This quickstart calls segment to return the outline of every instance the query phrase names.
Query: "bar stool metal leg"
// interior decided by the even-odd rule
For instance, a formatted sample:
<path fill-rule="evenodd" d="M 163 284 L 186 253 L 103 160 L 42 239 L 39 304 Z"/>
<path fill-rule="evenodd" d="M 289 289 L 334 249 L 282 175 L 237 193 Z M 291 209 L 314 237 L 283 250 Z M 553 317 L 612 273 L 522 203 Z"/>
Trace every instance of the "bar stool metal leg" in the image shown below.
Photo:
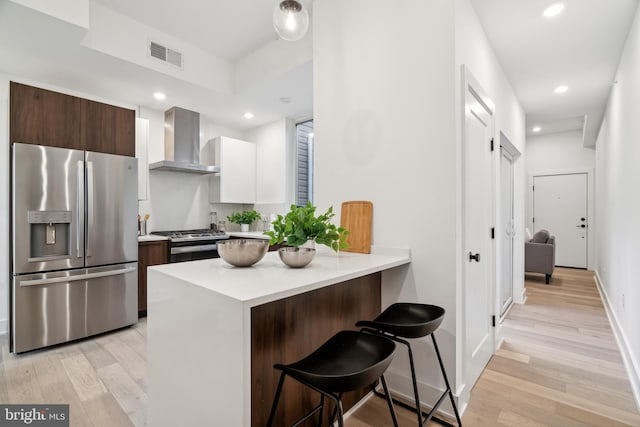
<path fill-rule="evenodd" d="M 390 412 L 392 417 L 394 427 L 398 427 L 398 423 L 395 411 L 391 397 L 387 386 L 386 381 L 383 374 L 380 378 L 385 393 L 388 406 Z"/>
<path fill-rule="evenodd" d="M 370 333 L 383 335 L 388 338 L 405 345 L 408 353 L 410 365 L 412 382 L 416 406 L 412 407 L 402 402 L 392 398 L 386 389 L 384 395 L 374 389 L 376 395 L 390 399 L 397 404 L 413 411 L 417 414 L 419 427 L 425 426 L 431 419 L 442 425 L 450 426 L 452 425 L 436 417 L 435 413 L 442 402 L 448 395 L 450 399 L 458 425 L 461 427 L 462 424 L 448 379 L 433 332 L 431 335 L 441 371 L 445 381 L 446 389 L 428 413 L 422 411 L 417 383 L 417 379 L 412 349 L 409 342 L 396 336 L 393 336 L 380 331 L 368 328 L 361 328 L 360 331 Z"/>
<path fill-rule="evenodd" d="M 459 426 L 462 426 L 462 424 L 454 398 L 443 363 L 435 337 L 434 333 L 432 333 L 431 336 L 441 370 L 445 383 L 450 400 L 455 414 L 455 416 Z"/>
<path fill-rule="evenodd" d="M 277 387 L 276 396 L 274 399 L 267 424 L 267 427 L 271 427 L 273 423 L 273 421 L 282 389 L 285 377 L 285 373 L 283 371 L 280 376 L 279 382 Z"/>

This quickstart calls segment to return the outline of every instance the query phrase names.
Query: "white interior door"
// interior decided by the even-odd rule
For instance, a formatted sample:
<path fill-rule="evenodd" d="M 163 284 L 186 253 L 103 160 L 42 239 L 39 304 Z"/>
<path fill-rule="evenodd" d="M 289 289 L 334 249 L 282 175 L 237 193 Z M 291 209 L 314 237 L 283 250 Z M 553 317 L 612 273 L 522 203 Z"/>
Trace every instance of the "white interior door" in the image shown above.
<path fill-rule="evenodd" d="M 493 291 L 492 268 L 494 264 L 493 247 L 491 237 L 493 203 L 491 143 L 493 117 L 483 92 L 473 78 L 467 73 L 465 89 L 464 162 L 463 210 L 464 220 L 463 241 L 465 274 L 464 285 L 465 311 L 465 379 L 467 387 L 472 388 L 493 353 L 493 334 L 491 321 L 493 313 Z"/>
<path fill-rule="evenodd" d="M 586 173 L 534 176 L 533 181 L 533 222 L 535 231 L 546 229 L 556 237 L 556 265 L 561 266 L 579 268 L 587 268 L 587 255 L 588 211 L 587 199 L 588 181 Z"/>
<path fill-rule="evenodd" d="M 513 200 L 513 158 L 509 152 L 501 147 L 501 173 L 500 177 L 501 185 L 501 198 L 500 202 L 501 214 L 501 226 L 498 231 L 501 237 L 501 288 L 500 292 L 501 314 L 502 316 L 513 301 L 513 243 L 515 231 L 515 226 Z"/>

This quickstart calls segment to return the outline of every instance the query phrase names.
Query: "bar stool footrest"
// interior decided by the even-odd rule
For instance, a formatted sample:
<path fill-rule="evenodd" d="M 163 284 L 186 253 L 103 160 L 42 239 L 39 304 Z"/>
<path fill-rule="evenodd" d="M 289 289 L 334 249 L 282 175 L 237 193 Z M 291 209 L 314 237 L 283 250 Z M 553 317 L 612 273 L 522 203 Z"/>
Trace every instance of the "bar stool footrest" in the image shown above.
<path fill-rule="evenodd" d="M 323 404 L 321 403 L 315 407 L 303 416 L 294 422 L 291 427 L 297 427 L 299 426 L 316 414 L 317 412 L 323 408 Z"/>
<path fill-rule="evenodd" d="M 448 427 L 456 427 L 455 425 L 435 416 L 435 412 L 444 399 L 447 395 L 449 391 L 445 391 L 442 395 L 438 400 L 436 404 L 428 413 L 423 410 L 420 411 L 423 417 L 423 425 L 428 423 L 429 421 L 433 421 L 443 426 Z M 402 407 L 406 409 L 410 410 L 415 413 L 418 411 L 415 406 L 408 404 L 403 401 L 398 400 L 392 396 L 391 398 L 394 404 Z M 374 388 L 374 394 L 381 398 L 386 398 L 385 394 L 381 392 L 376 388 Z"/>

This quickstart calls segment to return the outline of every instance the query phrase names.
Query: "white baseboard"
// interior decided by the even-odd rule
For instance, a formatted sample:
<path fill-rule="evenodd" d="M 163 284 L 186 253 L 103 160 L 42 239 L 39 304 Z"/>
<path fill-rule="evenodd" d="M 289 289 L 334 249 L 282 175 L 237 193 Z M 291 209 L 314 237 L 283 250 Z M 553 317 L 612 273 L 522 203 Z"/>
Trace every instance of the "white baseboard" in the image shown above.
<path fill-rule="evenodd" d="M 388 371 L 384 374 L 393 397 L 398 397 L 407 402 L 414 402 L 415 399 L 413 394 L 412 381 L 410 376 L 406 376 L 392 371 Z M 428 412 L 442 394 L 444 390 L 422 382 L 418 380 L 418 388 L 422 405 L 422 409 Z M 444 399 L 436 413 L 454 420 L 455 416 L 448 397 Z M 454 398 L 460 416 L 462 417 L 467 405 L 467 401 L 460 396 L 464 394 L 460 389 L 457 395 L 455 390 L 453 390 Z"/>
<path fill-rule="evenodd" d="M 603 302 L 607 316 L 623 358 L 624 363 L 631 385 L 632 390 L 638 410 L 640 410 L 640 365 L 634 355 L 627 339 L 626 335 L 619 322 L 608 295 L 600 277 L 597 268 L 595 271 L 595 281 Z"/>
<path fill-rule="evenodd" d="M 353 414 L 370 399 L 374 396 L 374 395 L 373 391 L 371 391 L 361 399 L 353 406 L 346 412 L 344 413 L 343 417 L 345 420 L 347 419 Z M 334 427 L 338 427 L 338 422 L 337 419 L 334 423 Z"/>
<path fill-rule="evenodd" d="M 524 304 L 526 303 L 527 298 L 526 289 L 526 285 L 522 290 L 522 292 L 520 296 L 520 298 L 514 298 L 514 303 L 523 305 Z"/>

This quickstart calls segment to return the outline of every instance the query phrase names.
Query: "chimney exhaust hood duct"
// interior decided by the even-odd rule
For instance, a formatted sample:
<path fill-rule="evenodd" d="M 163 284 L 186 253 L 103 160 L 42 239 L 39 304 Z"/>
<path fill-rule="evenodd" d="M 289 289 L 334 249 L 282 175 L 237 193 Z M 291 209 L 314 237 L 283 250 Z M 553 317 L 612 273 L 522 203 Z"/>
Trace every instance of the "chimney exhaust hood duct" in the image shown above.
<path fill-rule="evenodd" d="M 196 112 L 191 111 L 177 107 L 173 107 L 165 112 L 165 122 L 164 126 L 165 132 L 164 140 L 165 144 L 165 160 L 158 162 L 149 165 L 149 170 L 159 170 L 183 172 L 198 174 L 208 174 L 220 172 L 220 168 L 216 166 L 200 165 L 200 114 Z"/>

